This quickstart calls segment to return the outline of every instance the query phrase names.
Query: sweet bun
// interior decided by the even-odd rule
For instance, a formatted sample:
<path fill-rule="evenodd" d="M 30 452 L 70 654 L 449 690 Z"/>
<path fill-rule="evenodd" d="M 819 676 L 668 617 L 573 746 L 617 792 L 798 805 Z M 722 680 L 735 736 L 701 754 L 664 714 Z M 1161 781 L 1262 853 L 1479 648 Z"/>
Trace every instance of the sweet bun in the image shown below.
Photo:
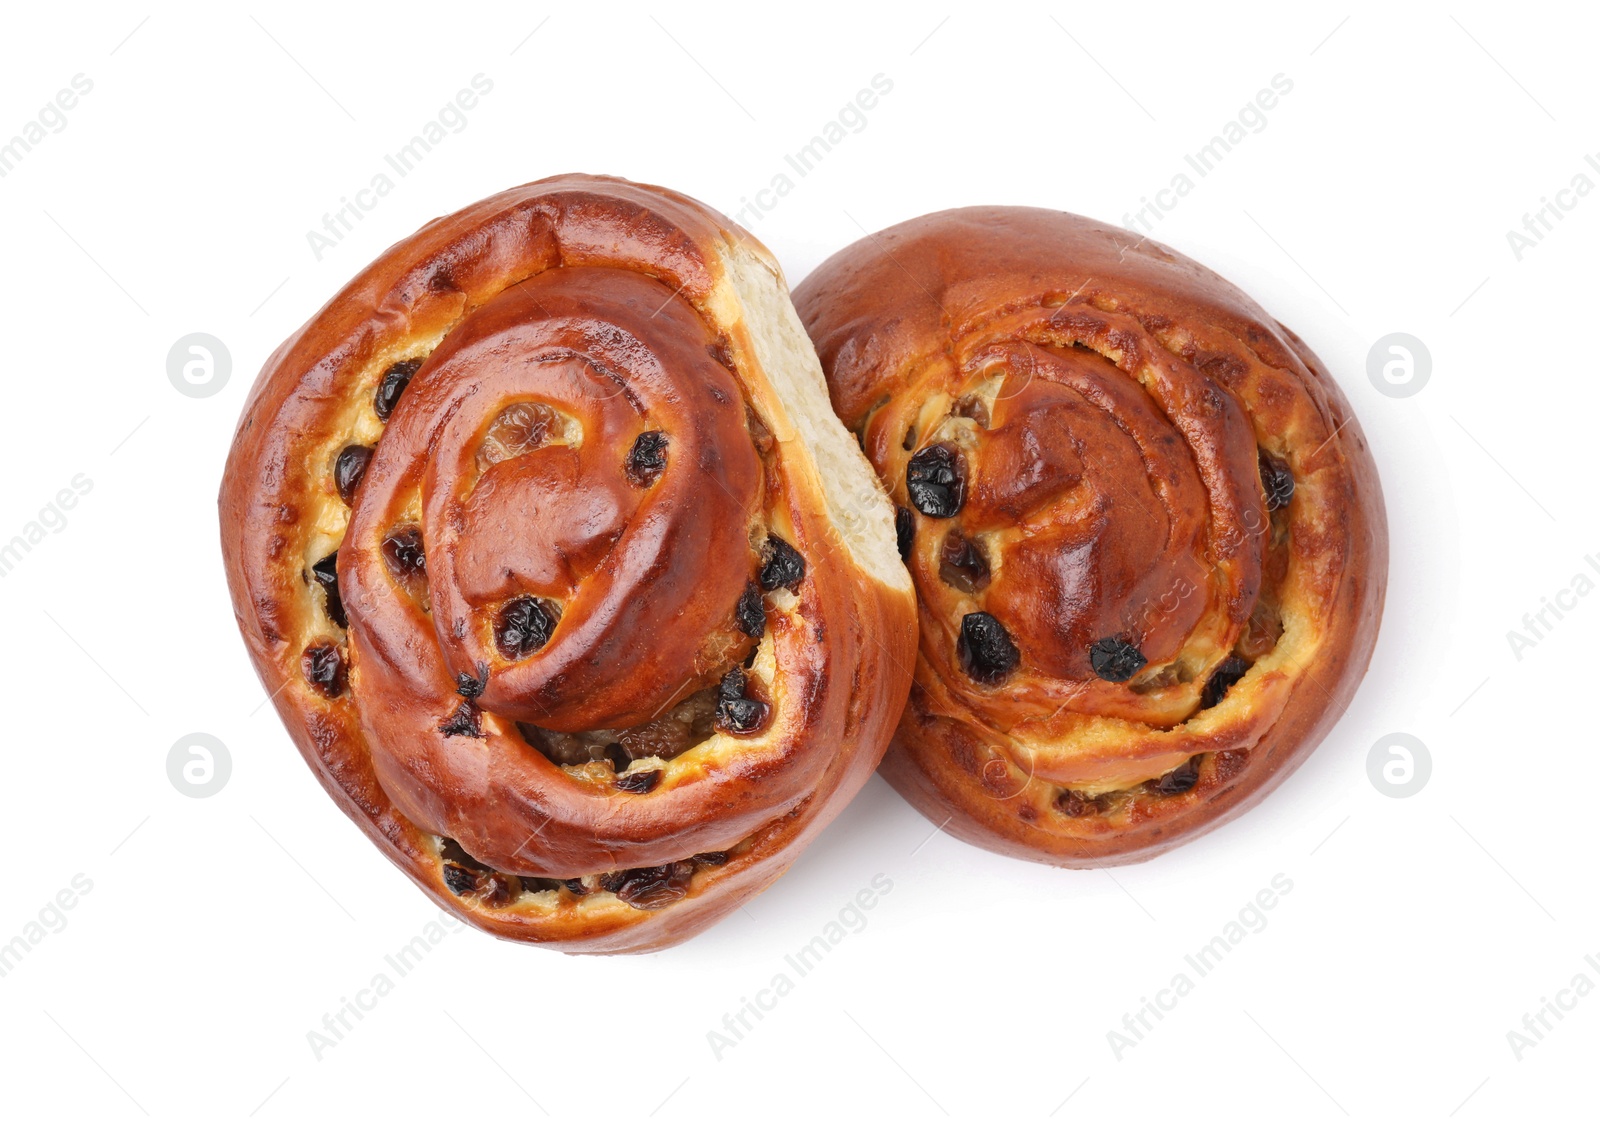
<path fill-rule="evenodd" d="M 575 951 L 640 951 L 666 946 L 703 929 L 773 881 L 872 774 L 905 700 L 915 648 L 913 592 L 894 545 L 891 508 L 857 448 L 830 412 L 822 376 L 771 253 L 726 218 L 679 193 L 611 178 L 563 175 L 504 192 L 427 225 L 366 268 L 270 358 L 250 394 L 229 457 L 220 499 L 223 552 L 237 620 L 257 669 L 293 739 L 336 803 L 439 905 L 496 936 Z"/>
<path fill-rule="evenodd" d="M 1150 858 L 1246 810 L 1307 757 L 1349 702 L 1373 652 L 1386 582 L 1387 538 L 1382 497 L 1369 448 L 1345 398 L 1307 346 L 1233 286 L 1202 266 L 1152 241 L 1062 211 L 981 206 L 927 215 L 860 240 L 823 263 L 796 291 L 795 302 L 820 354 L 835 405 L 897 503 L 898 535 L 918 592 L 920 639 L 915 684 L 882 772 L 903 795 L 948 832 L 998 852 L 1058 865 L 1091 866 Z"/>

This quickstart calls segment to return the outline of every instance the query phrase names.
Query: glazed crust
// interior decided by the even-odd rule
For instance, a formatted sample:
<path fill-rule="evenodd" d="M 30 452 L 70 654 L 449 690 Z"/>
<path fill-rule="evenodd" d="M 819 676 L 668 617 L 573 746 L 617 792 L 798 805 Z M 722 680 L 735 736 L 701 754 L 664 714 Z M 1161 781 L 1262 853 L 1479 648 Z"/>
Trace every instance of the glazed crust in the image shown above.
<path fill-rule="evenodd" d="M 443 908 L 496 936 L 578 952 L 645 951 L 673 944 L 707 927 L 775 880 L 872 774 L 903 705 L 916 649 L 912 590 L 889 535 L 892 512 L 865 461 L 829 411 L 822 376 L 771 254 L 721 214 L 675 192 L 616 179 L 568 175 L 513 189 L 429 224 L 382 255 L 271 356 L 249 395 L 228 461 L 219 502 L 223 552 L 237 620 L 259 674 L 297 746 L 338 805 Z"/>
<path fill-rule="evenodd" d="M 1348 402 L 1308 347 L 1224 279 L 1156 242 L 1071 214 L 1031 208 L 976 207 L 931 214 L 867 237 L 831 257 L 797 288 L 794 299 L 822 360 L 837 413 L 855 433 L 898 506 L 903 548 L 917 587 L 921 638 L 914 688 L 881 773 L 929 818 L 960 838 L 997 852 L 1057 865 L 1090 867 L 1149 859 L 1249 808 L 1306 758 L 1350 702 L 1375 646 L 1387 574 L 1387 525 L 1375 466 Z"/>

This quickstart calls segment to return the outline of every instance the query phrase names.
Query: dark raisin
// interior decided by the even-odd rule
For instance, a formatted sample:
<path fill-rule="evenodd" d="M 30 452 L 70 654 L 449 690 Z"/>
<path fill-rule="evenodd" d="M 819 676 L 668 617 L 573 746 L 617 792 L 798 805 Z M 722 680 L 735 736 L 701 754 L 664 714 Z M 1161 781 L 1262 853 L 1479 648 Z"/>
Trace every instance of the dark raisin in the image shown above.
<path fill-rule="evenodd" d="M 746 587 L 737 604 L 735 614 L 736 623 L 741 632 L 752 638 L 759 638 L 764 634 L 766 625 L 766 616 L 760 589 L 754 582 Z"/>
<path fill-rule="evenodd" d="M 598 877 L 599 887 L 605 891 L 615 893 L 628 879 L 629 871 L 615 871 L 603 874 Z"/>
<path fill-rule="evenodd" d="M 986 587 L 990 580 L 990 569 L 983 551 L 980 547 L 956 531 L 950 531 L 941 549 L 939 576 L 943 582 L 963 592 L 974 593 Z"/>
<path fill-rule="evenodd" d="M 475 888 L 476 894 L 481 901 L 492 906 L 502 906 L 510 902 L 515 896 L 508 876 L 495 872 L 487 875 Z"/>
<path fill-rule="evenodd" d="M 719 729 L 735 734 L 748 734 L 758 731 L 765 724 L 768 713 L 768 706 L 760 700 L 747 695 L 747 680 L 743 669 L 734 668 L 721 680 L 715 712 L 716 724 Z"/>
<path fill-rule="evenodd" d="M 348 628 L 348 622 L 339 593 L 337 571 L 337 550 L 324 557 L 312 566 L 312 576 L 324 591 L 326 613 L 330 620 L 341 628 Z"/>
<path fill-rule="evenodd" d="M 910 509 L 902 506 L 896 506 L 895 526 L 898 550 L 903 561 L 908 560 L 912 548 L 915 531 L 915 522 L 913 514 Z"/>
<path fill-rule="evenodd" d="M 1295 483 L 1293 475 L 1286 462 L 1263 451 L 1259 455 L 1259 470 L 1269 511 L 1277 511 L 1287 506 L 1294 495 Z"/>
<path fill-rule="evenodd" d="M 686 895 L 694 867 L 690 862 L 680 861 L 661 866 L 628 870 L 621 875 L 622 879 L 612 891 L 623 901 L 639 910 L 655 910 L 668 906 Z"/>
<path fill-rule="evenodd" d="M 777 535 L 768 535 L 765 549 L 765 562 L 759 574 L 760 587 L 764 592 L 786 587 L 793 592 L 804 577 L 806 568 L 805 560 L 797 550 Z"/>
<path fill-rule="evenodd" d="M 410 381 L 422 364 L 422 359 L 409 359 L 392 364 L 384 371 L 375 395 L 374 408 L 379 420 L 387 421 L 395 408 Z"/>
<path fill-rule="evenodd" d="M 722 851 L 712 851 L 694 855 L 690 860 L 696 865 L 717 866 L 725 864 L 729 858 L 729 853 Z"/>
<path fill-rule="evenodd" d="M 1094 797 L 1078 790 L 1066 790 L 1056 800 L 1056 807 L 1068 817 L 1081 818 L 1092 816 L 1100 812 L 1099 804 Z"/>
<path fill-rule="evenodd" d="M 906 473 L 907 491 L 912 505 L 923 514 L 936 518 L 951 518 L 959 512 L 964 501 L 965 479 L 965 459 L 959 451 L 949 445 L 937 444 L 921 449 L 908 462 Z"/>
<path fill-rule="evenodd" d="M 580 877 L 579 878 L 567 879 L 558 882 L 574 894 L 580 897 L 589 894 L 591 890 Z"/>
<path fill-rule="evenodd" d="M 638 794 L 650 793 L 660 781 L 661 773 L 659 768 L 623 775 L 615 780 L 616 788 L 623 791 Z"/>
<path fill-rule="evenodd" d="M 983 683 L 996 684 L 1002 682 L 1020 663 L 1020 654 L 1004 626 L 989 613 L 979 611 L 963 616 L 958 643 L 958 658 L 963 668 L 973 679 Z"/>
<path fill-rule="evenodd" d="M 1155 793 L 1165 796 L 1171 796 L 1185 793 L 1194 788 L 1200 778 L 1196 758 L 1168 772 L 1153 782 L 1152 788 Z"/>
<path fill-rule="evenodd" d="M 1229 656 L 1218 665 L 1202 690 L 1200 705 L 1202 709 L 1208 709 L 1217 705 L 1226 695 L 1228 691 L 1250 668 L 1250 663 L 1242 658 L 1235 656 Z"/>
<path fill-rule="evenodd" d="M 410 527 L 396 532 L 384 539 L 381 549 L 390 571 L 398 580 L 405 581 L 425 572 L 426 564 L 422 533 L 418 528 Z"/>
<path fill-rule="evenodd" d="M 1105 637 L 1093 643 L 1088 650 L 1088 658 L 1091 667 L 1099 678 L 1112 682 L 1121 683 L 1130 679 L 1147 664 L 1147 660 L 1137 647 L 1130 642 L 1117 637 Z"/>
<path fill-rule="evenodd" d="M 668 438 L 663 431 L 648 431 L 638 435 L 625 461 L 625 473 L 630 483 L 639 488 L 648 487 L 657 480 L 666 467 Z"/>
<path fill-rule="evenodd" d="M 545 600 L 530 596 L 523 596 L 514 599 L 501 608 L 495 617 L 494 632 L 497 649 L 507 660 L 520 660 L 541 649 L 549 640 L 560 618 L 554 606 Z"/>
<path fill-rule="evenodd" d="M 606 745 L 603 751 L 604 757 L 610 761 L 615 772 L 619 775 L 623 774 L 632 760 L 631 756 L 621 742 L 613 742 Z"/>
<path fill-rule="evenodd" d="M 443 878 L 448 888 L 457 896 L 463 896 L 472 891 L 475 887 L 478 878 L 476 874 L 463 866 L 452 863 L 446 863 L 443 868 Z"/>
<path fill-rule="evenodd" d="M 974 395 L 970 395 L 957 400 L 953 407 L 953 414 L 970 419 L 980 426 L 987 428 L 991 422 L 988 408 L 981 398 Z"/>
<path fill-rule="evenodd" d="M 467 699 L 475 699 L 482 694 L 486 686 L 488 678 L 488 668 L 485 663 L 479 662 L 476 674 L 463 672 L 457 675 L 456 688 L 457 694 Z"/>
<path fill-rule="evenodd" d="M 480 720 L 480 711 L 472 700 L 463 700 L 450 717 L 440 722 L 437 730 L 444 735 L 454 737 L 467 737 L 476 738 L 481 737 Z"/>
<path fill-rule="evenodd" d="M 313 578 L 320 584 L 325 587 L 337 585 L 337 550 L 318 560 L 311 568 Z"/>
<path fill-rule="evenodd" d="M 302 655 L 302 670 L 307 680 L 328 698 L 335 698 L 346 690 L 345 664 L 337 646 L 330 642 L 318 642 L 308 647 Z"/>
<path fill-rule="evenodd" d="M 485 903 L 495 906 L 508 904 L 515 898 L 510 878 L 476 863 L 476 868 L 447 860 L 442 869 L 443 878 L 450 891 L 461 898 L 471 893 Z M 539 882 L 537 878 L 519 878 L 525 887 L 535 890 Z"/>
<path fill-rule="evenodd" d="M 342 501 L 349 505 L 353 505 L 353 497 L 368 467 L 373 451 L 370 447 L 352 444 L 342 449 L 336 459 L 334 467 L 334 480 L 337 491 Z"/>

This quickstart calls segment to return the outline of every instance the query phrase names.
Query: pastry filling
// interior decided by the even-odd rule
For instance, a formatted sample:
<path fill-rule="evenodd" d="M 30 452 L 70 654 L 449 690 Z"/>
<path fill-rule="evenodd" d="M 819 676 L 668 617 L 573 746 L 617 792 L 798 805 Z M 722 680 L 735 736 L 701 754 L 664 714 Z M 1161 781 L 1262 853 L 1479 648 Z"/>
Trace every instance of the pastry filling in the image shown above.
<path fill-rule="evenodd" d="M 557 903 L 571 903 L 608 893 L 636 909 L 654 912 L 687 896 L 692 878 L 700 872 L 722 866 L 745 848 L 744 842 L 730 850 L 704 853 L 663 865 L 623 870 L 575 878 L 560 879 L 503 874 L 474 859 L 454 839 L 435 837 L 435 846 L 441 861 L 442 879 L 451 892 L 462 898 L 472 897 L 491 907 L 505 907 L 544 893 L 553 893 Z"/>

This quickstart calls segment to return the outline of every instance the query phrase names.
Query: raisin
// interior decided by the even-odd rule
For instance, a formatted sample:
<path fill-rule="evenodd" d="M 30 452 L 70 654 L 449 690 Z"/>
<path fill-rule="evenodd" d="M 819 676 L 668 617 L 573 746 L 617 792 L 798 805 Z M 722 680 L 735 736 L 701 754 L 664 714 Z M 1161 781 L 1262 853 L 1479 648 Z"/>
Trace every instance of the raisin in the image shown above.
<path fill-rule="evenodd" d="M 951 531 L 947 536 L 941 550 L 939 575 L 942 581 L 963 592 L 974 593 L 986 587 L 990 580 L 990 570 L 983 549 L 956 531 Z"/>
<path fill-rule="evenodd" d="M 710 687 L 694 693 L 654 720 L 625 730 L 618 735 L 618 740 L 634 759 L 658 758 L 669 761 L 708 738 L 713 732 L 717 687 Z"/>
<path fill-rule="evenodd" d="M 632 756 L 620 742 L 613 742 L 606 745 L 602 753 L 605 758 L 610 761 L 616 774 L 623 775 L 632 760 Z"/>
<path fill-rule="evenodd" d="M 309 645 L 302 655 L 302 670 L 307 680 L 328 698 L 336 698 L 346 690 L 345 664 L 337 646 L 331 642 L 323 641 Z"/>
<path fill-rule="evenodd" d="M 1088 650 L 1089 663 L 1096 675 L 1105 680 L 1118 683 L 1126 682 L 1147 664 L 1147 660 L 1137 647 L 1130 642 L 1119 637 L 1105 637 L 1093 643 Z"/>
<path fill-rule="evenodd" d="M 662 773 L 658 768 L 645 771 L 637 772 L 625 775 L 616 779 L 615 784 L 616 788 L 623 791 L 638 794 L 649 793 L 659 782 Z"/>
<path fill-rule="evenodd" d="M 1081 818 L 1092 816 L 1100 812 L 1100 806 L 1094 797 L 1077 790 L 1066 790 L 1057 798 L 1056 807 L 1068 817 Z"/>
<path fill-rule="evenodd" d="M 510 903 L 514 896 L 512 886 L 509 878 L 475 862 L 468 865 L 447 860 L 442 869 L 443 880 L 452 893 L 461 898 L 472 893 L 485 903 L 497 906 Z M 537 885 L 537 878 L 520 878 L 526 887 L 530 881 Z"/>
<path fill-rule="evenodd" d="M 696 865 L 717 866 L 725 864 L 729 858 L 729 853 L 722 851 L 712 851 L 694 855 L 690 860 Z"/>
<path fill-rule="evenodd" d="M 426 562 L 422 534 L 418 528 L 410 527 L 396 532 L 385 539 L 382 544 L 382 552 L 391 573 L 400 581 L 407 581 L 426 571 Z"/>
<path fill-rule="evenodd" d="M 935 444 L 924 448 L 915 454 L 908 463 L 906 473 L 907 492 L 913 506 L 923 514 L 936 518 L 951 518 L 959 512 L 964 501 L 965 481 L 965 457 L 949 444 Z"/>
<path fill-rule="evenodd" d="M 1277 511 L 1287 506 L 1293 497 L 1295 489 L 1295 481 L 1293 475 L 1286 462 L 1261 450 L 1259 454 L 1259 471 L 1269 511 Z"/>
<path fill-rule="evenodd" d="M 912 548 L 915 531 L 915 522 L 913 514 L 910 509 L 902 506 L 896 506 L 895 526 L 898 550 L 903 561 L 908 560 Z"/>
<path fill-rule="evenodd" d="M 736 372 L 731 349 L 731 345 L 725 335 L 719 335 L 718 340 L 708 345 L 707 352 L 710 357 L 723 367 Z"/>
<path fill-rule="evenodd" d="M 509 405 L 500 411 L 487 430 L 477 452 L 476 461 L 480 473 L 499 463 L 524 455 L 543 446 L 549 434 L 558 422 L 556 414 L 548 405 L 536 402 L 520 402 Z"/>
<path fill-rule="evenodd" d="M 610 874 L 611 877 L 621 876 L 614 889 L 607 883 L 607 888 L 632 907 L 642 910 L 656 910 L 672 904 L 686 895 L 693 870 L 693 864 L 684 860 L 660 866 L 627 870 L 621 874 Z"/>
<path fill-rule="evenodd" d="M 1226 695 L 1228 691 L 1250 669 L 1250 663 L 1242 658 L 1235 656 L 1229 656 L 1218 665 L 1202 690 L 1200 705 L 1202 709 L 1208 709 L 1217 705 Z"/>
<path fill-rule="evenodd" d="M 988 408 L 981 398 L 975 395 L 968 395 L 955 402 L 952 410 L 954 414 L 972 420 L 981 427 L 987 428 L 990 423 L 990 416 Z"/>
<path fill-rule="evenodd" d="M 753 638 L 759 638 L 764 635 L 766 624 L 766 615 L 760 590 L 756 584 L 752 583 L 746 587 L 736 606 L 736 622 L 742 633 Z"/>
<path fill-rule="evenodd" d="M 575 895 L 580 896 L 588 895 L 591 891 L 590 887 L 586 884 L 582 878 L 563 879 L 559 883 L 565 887 Z"/>
<path fill-rule="evenodd" d="M 438 730 L 443 735 L 453 737 L 467 737 L 476 738 L 481 737 L 480 720 L 480 711 L 472 700 L 463 700 L 451 716 L 439 723 Z"/>
<path fill-rule="evenodd" d="M 764 592 L 786 587 L 793 592 L 804 577 L 806 568 L 805 560 L 797 550 L 777 535 L 769 535 L 766 542 L 765 561 L 759 576 L 760 587 Z"/>
<path fill-rule="evenodd" d="M 648 487 L 657 480 L 666 467 L 668 438 L 663 431 L 647 431 L 638 436 L 629 452 L 625 464 L 625 473 L 630 483 L 639 488 Z"/>
<path fill-rule="evenodd" d="M 422 359 L 409 359 L 392 364 L 384 371 L 374 398 L 374 409 L 380 421 L 387 421 L 406 389 L 410 381 L 422 364 Z"/>
<path fill-rule="evenodd" d="M 988 684 L 1000 684 L 1020 663 L 1020 654 L 1009 633 L 999 621 L 989 613 L 980 611 L 963 616 L 958 643 L 958 658 L 964 670 L 976 681 Z"/>
<path fill-rule="evenodd" d="M 311 570 L 313 578 L 323 588 L 327 617 L 340 628 L 348 628 L 348 622 L 339 592 L 337 572 L 337 551 L 327 555 L 312 566 Z"/>
<path fill-rule="evenodd" d="M 760 700 L 747 695 L 747 679 L 743 670 L 735 667 L 721 680 L 715 716 L 718 729 L 734 734 L 749 734 L 760 730 L 767 720 L 768 706 Z"/>
<path fill-rule="evenodd" d="M 1168 772 L 1153 783 L 1152 788 L 1155 793 L 1165 796 L 1172 796 L 1185 793 L 1194 788 L 1199 780 L 1198 759 L 1192 760 Z"/>
<path fill-rule="evenodd" d="M 457 675 L 456 688 L 457 694 L 466 699 L 475 699 L 482 694 L 486 686 L 488 678 L 488 669 L 486 663 L 480 662 L 476 674 L 463 672 Z"/>
<path fill-rule="evenodd" d="M 354 495 L 366 471 L 374 450 L 364 445 L 351 444 L 342 449 L 336 458 L 334 468 L 334 481 L 337 492 L 343 502 L 352 506 Z"/>
<path fill-rule="evenodd" d="M 549 640 L 559 620 L 559 614 L 549 602 L 530 596 L 523 596 L 514 599 L 501 608 L 495 618 L 494 631 L 496 646 L 501 655 L 509 660 L 520 660 L 541 649 Z"/>
<path fill-rule="evenodd" d="M 475 889 L 476 894 L 481 901 L 492 906 L 502 906 L 512 901 L 514 894 L 509 878 L 497 872 L 492 872 L 482 879 Z"/>

